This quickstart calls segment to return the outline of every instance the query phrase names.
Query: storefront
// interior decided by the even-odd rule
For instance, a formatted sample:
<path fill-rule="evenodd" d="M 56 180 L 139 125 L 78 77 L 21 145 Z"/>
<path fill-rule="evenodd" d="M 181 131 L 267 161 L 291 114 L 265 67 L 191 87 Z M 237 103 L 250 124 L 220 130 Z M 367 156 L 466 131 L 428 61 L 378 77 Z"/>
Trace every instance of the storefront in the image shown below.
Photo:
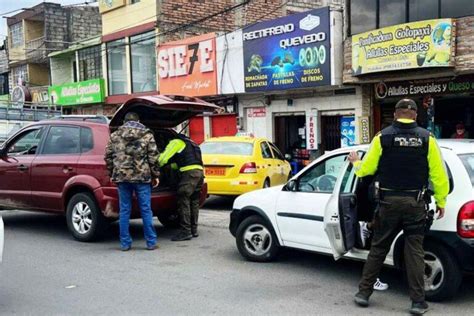
<path fill-rule="evenodd" d="M 449 138 L 455 133 L 457 125 L 464 125 L 467 132 L 473 133 L 474 85 L 474 68 L 472 62 L 473 51 L 470 47 L 473 39 L 471 30 L 473 17 L 455 19 L 439 19 L 400 24 L 355 35 L 345 43 L 345 47 L 352 53 L 344 55 L 346 68 L 351 70 L 344 72 L 344 84 L 359 84 L 370 92 L 366 101 L 372 105 L 372 135 L 392 123 L 395 103 L 402 98 L 411 98 L 418 104 L 418 124 L 428 129 L 438 138 Z"/>
<path fill-rule="evenodd" d="M 272 140 L 283 153 L 290 155 L 298 170 L 308 164 L 311 160 L 329 150 L 352 145 L 359 142 L 357 125 L 360 117 L 369 115 L 369 108 L 362 103 L 362 88 L 342 88 L 342 16 L 340 12 L 332 11 L 326 7 L 259 23 L 243 29 L 243 70 L 245 95 L 239 96 L 239 115 L 241 119 L 241 129 Z"/>
<path fill-rule="evenodd" d="M 473 136 L 474 130 L 473 122 L 474 116 L 474 76 L 468 75 L 455 78 L 446 78 L 417 80 L 397 82 L 380 82 L 374 86 L 375 101 L 377 112 L 375 116 L 376 120 L 376 129 L 379 130 L 390 124 L 393 118 L 393 111 L 395 103 L 401 98 L 406 97 L 412 98 L 419 105 L 418 118 L 418 123 L 422 126 L 432 131 L 437 138 L 450 138 L 456 131 L 456 125 L 460 124 L 464 125 L 469 134 Z"/>

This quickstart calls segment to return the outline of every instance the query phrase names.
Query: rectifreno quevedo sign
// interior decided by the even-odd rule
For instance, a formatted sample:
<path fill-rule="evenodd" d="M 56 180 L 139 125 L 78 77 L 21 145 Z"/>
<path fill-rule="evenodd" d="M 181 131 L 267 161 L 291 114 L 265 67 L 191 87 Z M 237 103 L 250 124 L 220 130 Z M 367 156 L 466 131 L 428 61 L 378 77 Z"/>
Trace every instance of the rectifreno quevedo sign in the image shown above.
<path fill-rule="evenodd" d="M 270 91 L 329 85 L 331 84 L 330 57 L 330 33 L 329 8 L 326 7 L 263 22 L 248 27 L 243 30 L 244 64 L 245 92 Z"/>

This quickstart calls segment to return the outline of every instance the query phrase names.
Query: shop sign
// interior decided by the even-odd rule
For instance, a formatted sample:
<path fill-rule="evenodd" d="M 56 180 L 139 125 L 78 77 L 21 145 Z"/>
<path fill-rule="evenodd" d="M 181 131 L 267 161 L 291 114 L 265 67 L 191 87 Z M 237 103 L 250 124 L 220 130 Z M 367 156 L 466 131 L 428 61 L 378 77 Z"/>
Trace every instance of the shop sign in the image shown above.
<path fill-rule="evenodd" d="M 326 7 L 263 22 L 244 28 L 243 33 L 244 65 L 245 92 L 249 92 L 279 90 L 327 85 L 331 85 L 330 56 L 330 37 L 329 8 Z"/>
<path fill-rule="evenodd" d="M 18 86 L 14 87 L 11 93 L 11 108 L 16 109 L 21 109 L 25 106 L 25 102 L 30 102 L 31 100 L 31 95 L 28 89 L 24 86 L 19 85 L 21 86 Z"/>
<path fill-rule="evenodd" d="M 104 13 L 115 9 L 121 7 L 125 5 L 125 0 L 99 0 L 99 9 L 100 13 Z"/>
<path fill-rule="evenodd" d="M 341 117 L 340 129 L 341 135 L 341 147 L 347 147 L 354 146 L 355 144 L 355 120 L 354 116 L 345 116 Z"/>
<path fill-rule="evenodd" d="M 104 81 L 103 79 L 93 79 L 85 81 L 56 86 L 51 86 L 48 90 L 51 103 L 62 106 L 69 105 L 73 105 L 97 103 L 103 102 L 105 98 Z"/>
<path fill-rule="evenodd" d="M 249 117 L 266 117 L 266 108 L 264 107 L 259 107 L 257 108 L 249 108 L 247 111 L 248 114 L 246 115 Z"/>
<path fill-rule="evenodd" d="M 369 117 L 360 117 L 359 120 L 359 143 L 362 144 L 366 144 L 370 143 L 370 132 Z"/>
<path fill-rule="evenodd" d="M 454 62 L 455 24 L 452 19 L 436 19 L 409 23 L 392 26 L 352 36 L 352 74 L 355 76 L 363 74 L 406 69 L 433 67 L 447 67 L 454 66 Z"/>
<path fill-rule="evenodd" d="M 306 116 L 306 149 L 309 150 L 317 150 L 318 148 L 318 126 L 319 118 L 318 111 L 314 110 L 310 113 L 310 114 Z"/>
<path fill-rule="evenodd" d="M 462 76 L 455 79 L 448 78 L 415 80 L 398 82 L 381 82 L 375 85 L 375 94 L 378 99 L 381 99 L 393 97 L 418 96 L 426 95 L 449 94 L 474 93 L 474 76 Z"/>
<path fill-rule="evenodd" d="M 216 47 L 215 34 L 211 33 L 178 41 L 166 43 L 158 47 L 159 90 L 161 94 L 181 95 L 190 96 L 196 96 L 217 95 L 216 58 Z"/>
<path fill-rule="evenodd" d="M 48 103 L 49 101 L 48 87 L 32 87 L 30 88 L 29 88 L 33 104 L 34 103 Z"/>

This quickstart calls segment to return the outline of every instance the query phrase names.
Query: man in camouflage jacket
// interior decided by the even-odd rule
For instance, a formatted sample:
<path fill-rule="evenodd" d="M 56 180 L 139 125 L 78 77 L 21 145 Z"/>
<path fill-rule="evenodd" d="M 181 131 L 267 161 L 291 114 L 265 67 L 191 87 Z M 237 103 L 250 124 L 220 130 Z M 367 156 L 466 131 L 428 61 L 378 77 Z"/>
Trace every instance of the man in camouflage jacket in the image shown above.
<path fill-rule="evenodd" d="M 118 130 L 111 134 L 110 139 L 106 148 L 105 159 L 108 171 L 112 181 L 118 185 L 120 210 L 119 211 L 120 241 L 121 249 L 125 252 L 131 248 L 132 240 L 129 231 L 129 222 L 132 205 L 132 198 L 134 191 L 137 198 L 140 209 L 143 222 L 144 234 L 148 251 L 157 248 L 157 239 L 156 232 L 152 223 L 151 194 L 151 187 L 158 185 L 158 181 L 159 171 L 156 162 L 159 154 L 157 148 L 152 132 L 139 122 L 139 116 L 135 113 L 131 112 L 126 114 L 123 124 Z"/>

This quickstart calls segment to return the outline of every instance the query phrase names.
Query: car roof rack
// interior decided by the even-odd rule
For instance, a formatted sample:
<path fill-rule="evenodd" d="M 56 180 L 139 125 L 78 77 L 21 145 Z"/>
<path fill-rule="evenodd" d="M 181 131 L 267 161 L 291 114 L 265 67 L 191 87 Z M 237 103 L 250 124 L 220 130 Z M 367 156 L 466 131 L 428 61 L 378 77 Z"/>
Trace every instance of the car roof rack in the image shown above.
<path fill-rule="evenodd" d="M 106 116 L 102 115 L 62 115 L 55 117 L 51 118 L 52 120 L 56 120 L 77 121 L 88 121 L 98 123 L 108 124 L 109 120 Z"/>

